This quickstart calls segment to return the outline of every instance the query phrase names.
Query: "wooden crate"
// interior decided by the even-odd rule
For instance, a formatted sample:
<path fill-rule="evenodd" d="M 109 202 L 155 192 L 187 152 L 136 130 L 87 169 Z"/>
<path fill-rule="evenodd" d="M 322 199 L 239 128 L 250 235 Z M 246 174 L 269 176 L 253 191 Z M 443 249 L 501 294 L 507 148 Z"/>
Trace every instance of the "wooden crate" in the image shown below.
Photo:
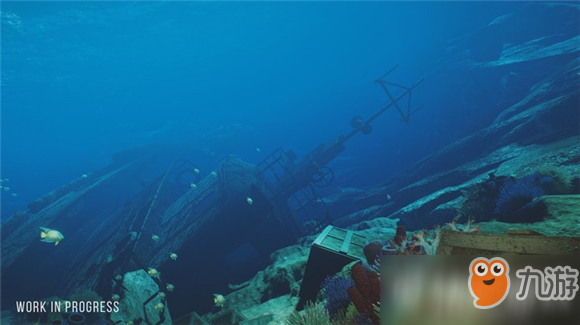
<path fill-rule="evenodd" d="M 317 295 L 325 278 L 338 272 L 346 265 L 350 263 L 364 258 L 363 249 L 367 242 L 366 237 L 355 233 L 353 231 L 341 229 L 333 226 L 327 226 L 316 239 L 311 247 L 304 276 L 299 295 L 299 301 L 296 307 L 297 310 L 302 310 L 307 301 L 315 301 Z"/>
<path fill-rule="evenodd" d="M 441 231 L 441 239 L 436 254 L 439 255 L 507 255 L 511 254 L 520 255 L 580 255 L 580 237 L 559 237 L 545 236 L 524 230 L 520 231 L 512 231 L 511 234 L 493 234 L 465 233 L 448 230 Z"/>

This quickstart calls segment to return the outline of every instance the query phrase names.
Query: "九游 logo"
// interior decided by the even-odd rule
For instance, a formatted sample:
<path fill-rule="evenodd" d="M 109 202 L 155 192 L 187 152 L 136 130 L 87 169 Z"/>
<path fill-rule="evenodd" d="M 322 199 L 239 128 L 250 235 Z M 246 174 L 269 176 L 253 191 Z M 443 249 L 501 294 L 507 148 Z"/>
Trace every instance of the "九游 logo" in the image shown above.
<path fill-rule="evenodd" d="M 468 282 L 470 292 L 474 298 L 474 307 L 481 309 L 487 309 L 492 308 L 500 304 L 507 296 L 510 288 L 509 267 L 507 261 L 502 258 L 496 257 L 489 260 L 482 257 L 478 257 L 471 262 L 469 269 L 470 274 Z M 523 269 L 517 270 L 516 275 L 521 281 L 520 288 L 516 295 L 517 300 L 524 300 L 528 296 L 531 282 L 534 282 L 535 294 L 537 299 L 545 301 L 550 300 L 573 300 L 579 288 L 577 283 L 578 279 L 579 271 L 568 266 L 546 267 L 543 272 L 528 265 Z"/>
<path fill-rule="evenodd" d="M 474 307 L 481 309 L 487 309 L 492 308 L 500 304 L 506 297 L 509 291 L 510 286 L 509 269 L 508 263 L 502 258 L 496 257 L 489 260 L 486 258 L 480 257 L 473 260 L 470 265 L 469 270 L 470 274 L 468 282 L 471 295 L 474 297 Z"/>
<path fill-rule="evenodd" d="M 537 299 L 545 301 L 550 300 L 573 300 L 578 289 L 577 283 L 579 271 L 568 266 L 563 267 L 559 266 L 555 268 L 545 267 L 544 272 L 534 269 L 529 265 L 524 268 L 517 271 L 516 276 L 522 279 L 520 289 L 516 296 L 517 300 L 524 300 L 528 294 L 531 280 L 533 279 L 535 283 L 535 291 Z"/>

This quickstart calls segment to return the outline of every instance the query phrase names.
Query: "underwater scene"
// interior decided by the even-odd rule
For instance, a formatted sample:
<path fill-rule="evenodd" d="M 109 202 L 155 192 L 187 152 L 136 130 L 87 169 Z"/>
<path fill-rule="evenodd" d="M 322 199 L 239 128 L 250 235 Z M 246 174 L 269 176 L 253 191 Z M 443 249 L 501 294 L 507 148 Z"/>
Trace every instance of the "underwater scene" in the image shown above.
<path fill-rule="evenodd" d="M 568 275 L 570 296 L 551 303 L 580 303 L 577 281 L 580 258 L 580 5 L 575 2 L 441 2 L 243 1 L 57 2 L 1 1 L 1 284 L 1 325 L 113 324 L 268 325 L 435 324 L 431 315 L 453 309 L 454 318 L 441 324 L 481 324 L 462 314 L 465 301 L 476 312 L 499 305 L 507 296 L 511 279 L 514 295 L 518 264 L 508 256 L 562 258 L 567 268 L 546 268 L 546 279 Z M 451 258 L 466 258 L 459 302 L 446 307 L 421 307 L 410 292 L 423 281 L 407 283 L 390 272 L 403 272 L 406 280 L 420 278 L 417 270 L 452 264 Z M 486 301 L 480 292 L 495 282 L 506 292 Z M 518 302 L 508 296 L 501 308 Z M 484 278 L 488 268 L 495 278 Z"/>

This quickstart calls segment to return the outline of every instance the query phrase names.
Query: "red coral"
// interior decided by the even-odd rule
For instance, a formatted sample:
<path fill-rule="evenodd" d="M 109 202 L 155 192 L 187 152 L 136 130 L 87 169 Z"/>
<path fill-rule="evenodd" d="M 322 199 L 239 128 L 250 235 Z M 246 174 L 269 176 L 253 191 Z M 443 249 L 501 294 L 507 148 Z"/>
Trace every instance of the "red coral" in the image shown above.
<path fill-rule="evenodd" d="M 371 292 L 371 300 L 377 302 L 381 301 L 380 300 L 380 280 L 376 272 L 369 272 L 368 276 Z"/>
<path fill-rule="evenodd" d="M 373 263 L 374 265 L 376 258 L 377 260 L 377 256 L 381 255 L 381 253 L 383 245 L 380 241 L 372 241 L 364 247 L 363 251 L 368 263 L 372 265 Z"/>
<path fill-rule="evenodd" d="M 396 234 L 393 241 L 395 245 L 402 245 L 400 244 L 406 242 L 407 238 L 406 234 L 406 230 L 405 226 L 401 225 L 399 225 L 396 230 Z"/>
<path fill-rule="evenodd" d="M 351 275 L 354 281 L 357 288 L 360 292 L 363 297 L 367 298 L 371 296 L 370 282 L 366 271 L 362 264 L 363 263 L 357 263 L 351 267 Z"/>
<path fill-rule="evenodd" d="M 373 305 L 380 303 L 380 281 L 377 274 L 375 272 L 366 270 L 360 262 L 351 267 L 351 274 L 356 286 L 348 287 L 348 293 L 359 313 L 366 315 L 372 320 L 373 324 L 379 324 L 379 317 L 374 313 L 374 309 Z"/>
<path fill-rule="evenodd" d="M 356 287 L 357 286 L 350 286 L 347 291 L 352 300 L 353 303 L 356 308 L 359 312 L 363 311 L 364 312 L 367 308 L 367 302 Z"/>

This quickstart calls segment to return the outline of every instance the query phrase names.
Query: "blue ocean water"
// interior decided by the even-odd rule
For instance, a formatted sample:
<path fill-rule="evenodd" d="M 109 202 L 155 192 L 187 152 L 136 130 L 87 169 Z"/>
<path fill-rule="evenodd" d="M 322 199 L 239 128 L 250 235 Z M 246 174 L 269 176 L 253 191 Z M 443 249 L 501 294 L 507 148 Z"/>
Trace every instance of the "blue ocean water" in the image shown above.
<path fill-rule="evenodd" d="M 547 236 L 578 236 L 578 230 L 565 219 L 534 223 L 550 216 L 540 195 L 580 193 L 577 162 L 580 7 L 576 3 L 499 2 L 186 2 L 3 2 L 1 6 L 1 134 L 2 320 L 15 301 L 58 297 L 80 301 L 73 293 L 100 295 L 103 299 L 130 292 L 146 292 L 136 279 L 160 273 L 154 290 L 167 290 L 172 319 L 194 312 L 217 316 L 229 309 L 213 306 L 214 294 L 223 294 L 236 309 L 297 293 L 298 287 L 317 295 L 318 283 L 308 282 L 304 254 L 313 237 L 295 237 L 320 234 L 326 225 L 364 232 L 367 240 L 394 241 L 407 231 L 407 246 L 415 253 L 434 253 L 438 241 L 423 242 L 417 251 L 411 232 L 424 239 L 422 231 L 440 225 L 457 230 L 502 233 L 516 222 L 527 222 Z M 373 121 L 370 135 L 356 134 L 343 144 L 347 148 L 327 165 L 334 170 L 334 182 L 320 189 L 312 177 L 326 162 L 323 154 L 310 161 L 300 159 L 317 148 L 339 148 L 321 146 L 337 136 L 349 134 L 353 116 L 370 117 L 391 101 L 375 80 L 391 70 L 385 80 L 405 87 L 424 80 L 412 93 L 411 110 L 424 106 L 405 124 L 393 106 Z M 280 164 L 253 174 L 253 167 L 281 147 L 298 155 L 281 155 Z M 40 241 L 38 226 L 60 231 L 58 246 Z M 550 197 L 552 206 L 571 204 L 573 198 Z M 36 199 L 65 184 L 66 188 L 41 200 Z M 259 282 L 239 290 L 247 280 L 263 276 Z M 178 156 L 190 161 L 171 169 Z M 392 247 L 374 243 L 373 247 L 393 253 Z M 37 315 L 16 315 L 32 324 Z M 151 296 L 125 300 L 152 303 Z M 371 264 L 376 253 L 363 251 L 367 260 Z M 119 314 L 105 316 L 113 322 L 121 319 Z M 395 96 L 404 91 L 390 83 Z M 218 167 L 229 156 L 240 157 Z M 296 242 L 304 247 L 292 254 Z M 398 102 L 406 110 L 407 97 Z M 291 194 L 307 196 L 301 201 Z"/>
<path fill-rule="evenodd" d="M 336 135 L 350 131 L 349 120 L 356 115 L 368 117 L 389 102 L 384 93 L 373 81 L 396 64 L 401 64 L 391 75 L 394 81 L 407 86 L 427 75 L 434 45 L 473 33 L 497 17 L 523 6 L 522 2 L 143 2 L 1 2 L 2 35 L 1 46 L 2 89 L 1 106 L 1 136 L 2 220 L 40 196 L 84 174 L 107 165 L 113 153 L 153 143 L 179 143 L 191 146 L 195 163 L 213 169 L 226 155 L 234 155 L 255 164 L 277 147 L 294 150 L 301 156 Z M 414 95 L 413 105 L 426 104 L 409 125 L 400 122 L 394 110 L 389 110 L 374 123 L 372 135 L 357 136 L 347 143 L 347 150 L 332 163 L 338 175 L 333 186 L 364 188 L 386 179 L 417 160 L 489 123 L 497 116 L 495 112 L 470 112 L 442 104 L 432 85 L 447 81 L 427 79 Z"/>

